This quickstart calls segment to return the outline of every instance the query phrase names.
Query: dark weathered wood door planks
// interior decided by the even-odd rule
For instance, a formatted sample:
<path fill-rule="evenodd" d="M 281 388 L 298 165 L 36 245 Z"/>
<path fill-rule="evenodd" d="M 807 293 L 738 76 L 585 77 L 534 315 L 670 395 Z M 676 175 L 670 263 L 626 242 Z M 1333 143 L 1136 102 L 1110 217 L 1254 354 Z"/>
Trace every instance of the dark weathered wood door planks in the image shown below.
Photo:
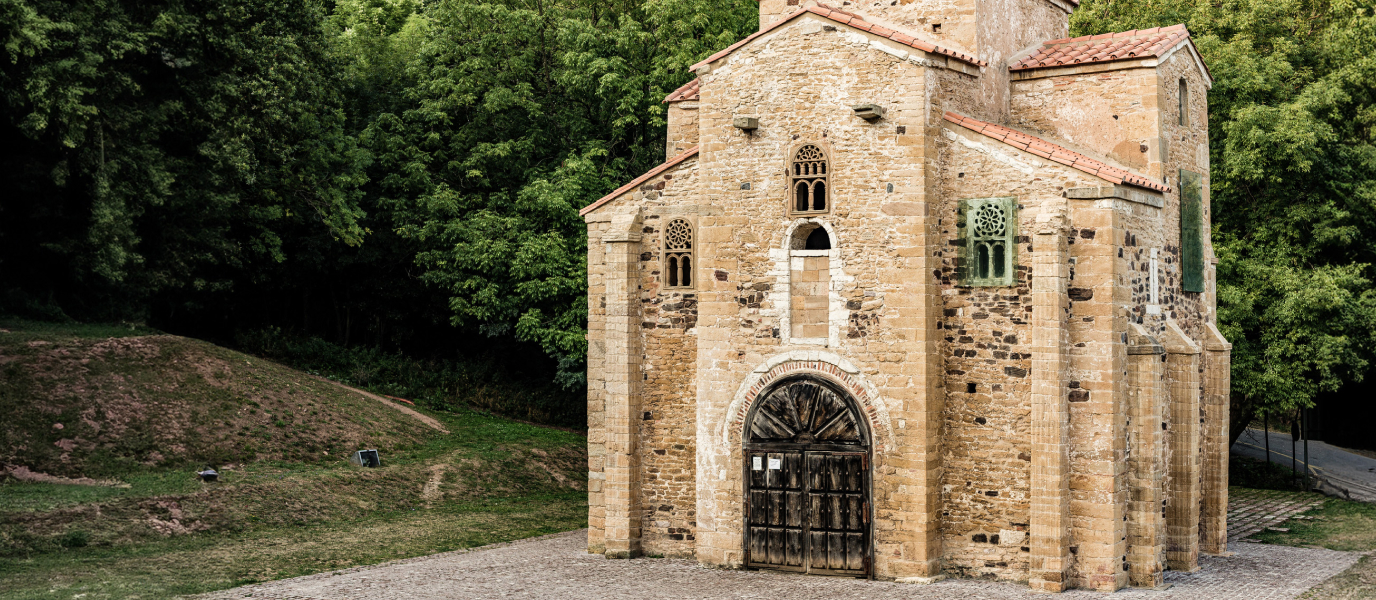
<path fill-rule="evenodd" d="M 831 386 L 808 378 L 777 384 L 751 413 L 751 433 L 743 453 L 746 469 L 745 526 L 747 566 L 819 574 L 863 577 L 870 575 L 870 464 L 863 424 L 852 403 Z"/>

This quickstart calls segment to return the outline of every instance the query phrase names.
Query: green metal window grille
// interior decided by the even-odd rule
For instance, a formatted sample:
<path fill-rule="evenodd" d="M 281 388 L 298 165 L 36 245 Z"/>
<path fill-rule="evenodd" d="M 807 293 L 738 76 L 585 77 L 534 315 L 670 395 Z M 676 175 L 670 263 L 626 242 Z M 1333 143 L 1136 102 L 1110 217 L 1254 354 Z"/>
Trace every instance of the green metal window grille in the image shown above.
<path fill-rule="evenodd" d="M 974 287 L 995 287 L 1013 285 L 1016 267 L 1017 205 L 1015 197 L 961 200 L 958 210 L 957 226 L 960 254 L 957 259 L 957 276 L 962 285 Z"/>
<path fill-rule="evenodd" d="M 1181 265 L 1182 287 L 1185 292 L 1203 292 L 1205 285 L 1204 277 L 1205 269 L 1203 247 L 1203 209 L 1202 204 L 1203 186 L 1202 175 L 1181 169 L 1179 176 L 1181 195 L 1180 217 L 1181 231 Z"/>

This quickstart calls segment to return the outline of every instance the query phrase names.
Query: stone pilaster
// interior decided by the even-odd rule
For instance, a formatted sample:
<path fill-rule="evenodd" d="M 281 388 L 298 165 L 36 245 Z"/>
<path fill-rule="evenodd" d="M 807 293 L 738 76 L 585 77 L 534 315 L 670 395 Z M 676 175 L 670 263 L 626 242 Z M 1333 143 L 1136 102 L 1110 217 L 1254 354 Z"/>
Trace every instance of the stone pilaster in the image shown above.
<path fill-rule="evenodd" d="M 1165 393 L 1164 382 L 1165 350 L 1138 325 L 1133 324 L 1129 335 L 1128 352 L 1129 447 L 1128 452 L 1130 490 L 1127 515 L 1129 582 L 1132 586 L 1154 588 L 1162 585 L 1165 565 L 1165 521 L 1163 513 L 1165 456 L 1162 429 Z"/>
<path fill-rule="evenodd" d="M 604 535 L 605 529 L 605 502 L 604 498 L 606 437 L 605 418 L 606 383 L 603 370 L 606 344 L 605 335 L 606 314 L 605 303 L 605 281 L 606 277 L 605 248 L 602 237 L 610 218 L 607 214 L 592 213 L 585 218 L 588 228 L 587 262 L 588 266 L 588 307 L 587 401 L 588 429 L 587 437 L 588 457 L 588 552 L 600 554 L 605 551 Z"/>
<path fill-rule="evenodd" d="M 641 378 L 639 264 L 641 230 L 639 211 L 631 214 L 615 216 L 604 234 L 606 274 L 604 279 L 606 307 L 604 331 L 605 349 L 603 368 L 605 384 L 605 402 L 604 417 L 606 442 L 603 491 L 605 506 L 604 535 L 605 555 L 610 558 L 633 558 L 640 554 L 640 477 L 638 445 L 639 385 Z"/>
<path fill-rule="evenodd" d="M 1167 537 L 1167 564 L 1171 570 L 1192 571 L 1197 570 L 1200 542 L 1201 461 L 1200 426 L 1200 350 L 1198 345 L 1186 335 L 1173 320 L 1167 320 L 1161 341 L 1167 352 L 1166 377 L 1169 394 L 1169 484 L 1166 515 Z"/>
<path fill-rule="evenodd" d="M 1127 214 L 1121 202 L 1071 200 L 1077 237 L 1072 248 L 1073 279 L 1066 296 L 1072 301 L 1071 314 L 1070 385 L 1075 386 L 1069 390 L 1071 474 L 1070 481 L 1071 546 L 1076 550 L 1073 586 L 1101 591 L 1113 591 L 1129 585 L 1126 558 L 1126 512 L 1129 492 L 1126 454 L 1127 430 L 1127 350 L 1128 322 L 1125 308 L 1131 299 L 1129 288 L 1121 283 L 1128 271 L 1124 253 Z"/>
<path fill-rule="evenodd" d="M 1212 323 L 1206 323 L 1203 356 L 1204 363 L 1202 449 L 1202 497 L 1200 535 L 1200 551 L 1210 554 L 1221 554 L 1227 552 L 1228 458 L 1229 447 L 1231 346 Z"/>
<path fill-rule="evenodd" d="M 1049 207 L 1039 216 L 1033 241 L 1032 276 L 1033 311 L 1032 320 L 1032 363 L 1031 436 L 1032 440 L 1030 535 L 1030 586 L 1037 591 L 1057 592 L 1065 590 L 1070 559 L 1069 418 L 1067 378 L 1069 333 L 1067 327 L 1068 309 L 1066 299 L 1069 271 L 1065 207 Z"/>

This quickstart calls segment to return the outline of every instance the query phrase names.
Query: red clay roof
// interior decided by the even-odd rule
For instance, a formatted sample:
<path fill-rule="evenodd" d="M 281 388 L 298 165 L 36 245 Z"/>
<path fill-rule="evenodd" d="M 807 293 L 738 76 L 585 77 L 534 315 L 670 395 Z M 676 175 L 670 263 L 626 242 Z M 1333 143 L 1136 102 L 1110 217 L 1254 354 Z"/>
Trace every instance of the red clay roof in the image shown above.
<path fill-rule="evenodd" d="M 740 47 L 806 13 L 814 14 L 841 24 L 861 30 L 926 52 L 944 55 L 980 67 L 985 67 L 988 63 L 969 55 L 937 46 L 889 28 L 867 22 L 859 15 L 835 9 L 824 5 L 818 4 L 797 11 L 772 23 L 754 34 L 691 66 L 689 70 L 695 70 L 702 66 L 716 61 L 730 54 Z"/>
<path fill-rule="evenodd" d="M 695 145 L 658 166 L 645 173 L 579 211 L 579 215 L 584 216 L 605 204 L 629 191 L 634 190 L 637 186 L 692 157 L 697 155 L 699 147 Z"/>
<path fill-rule="evenodd" d="M 1025 151 L 1074 168 L 1116 184 L 1128 184 L 1169 194 L 1170 188 L 1140 175 L 1120 168 L 1114 167 L 1063 147 L 1011 129 L 962 116 L 949 111 L 943 116 L 946 120 Z"/>
<path fill-rule="evenodd" d="M 699 100 L 700 78 L 696 78 L 677 89 L 664 98 L 663 103 L 669 103 L 681 101 Z"/>
<path fill-rule="evenodd" d="M 1190 40 L 1190 35 L 1184 23 L 1173 26 L 1048 41 L 1033 53 L 1010 66 L 1010 71 L 1099 63 L 1163 56 L 1166 52 L 1180 44 Z M 1208 71 L 1205 65 L 1206 76 Z"/>

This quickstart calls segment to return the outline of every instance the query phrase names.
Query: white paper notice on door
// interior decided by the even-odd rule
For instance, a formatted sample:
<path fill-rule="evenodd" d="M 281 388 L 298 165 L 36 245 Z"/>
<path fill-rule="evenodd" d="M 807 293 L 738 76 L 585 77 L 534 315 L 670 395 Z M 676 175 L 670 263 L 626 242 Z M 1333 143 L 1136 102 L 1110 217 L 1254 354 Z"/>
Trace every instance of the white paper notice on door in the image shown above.
<path fill-rule="evenodd" d="M 752 460 L 752 470 L 762 470 L 762 460 L 760 456 L 755 456 Z"/>
<path fill-rule="evenodd" d="M 776 458 L 770 457 L 768 460 L 768 468 L 771 470 L 776 470 L 781 469 L 781 458 Z"/>

